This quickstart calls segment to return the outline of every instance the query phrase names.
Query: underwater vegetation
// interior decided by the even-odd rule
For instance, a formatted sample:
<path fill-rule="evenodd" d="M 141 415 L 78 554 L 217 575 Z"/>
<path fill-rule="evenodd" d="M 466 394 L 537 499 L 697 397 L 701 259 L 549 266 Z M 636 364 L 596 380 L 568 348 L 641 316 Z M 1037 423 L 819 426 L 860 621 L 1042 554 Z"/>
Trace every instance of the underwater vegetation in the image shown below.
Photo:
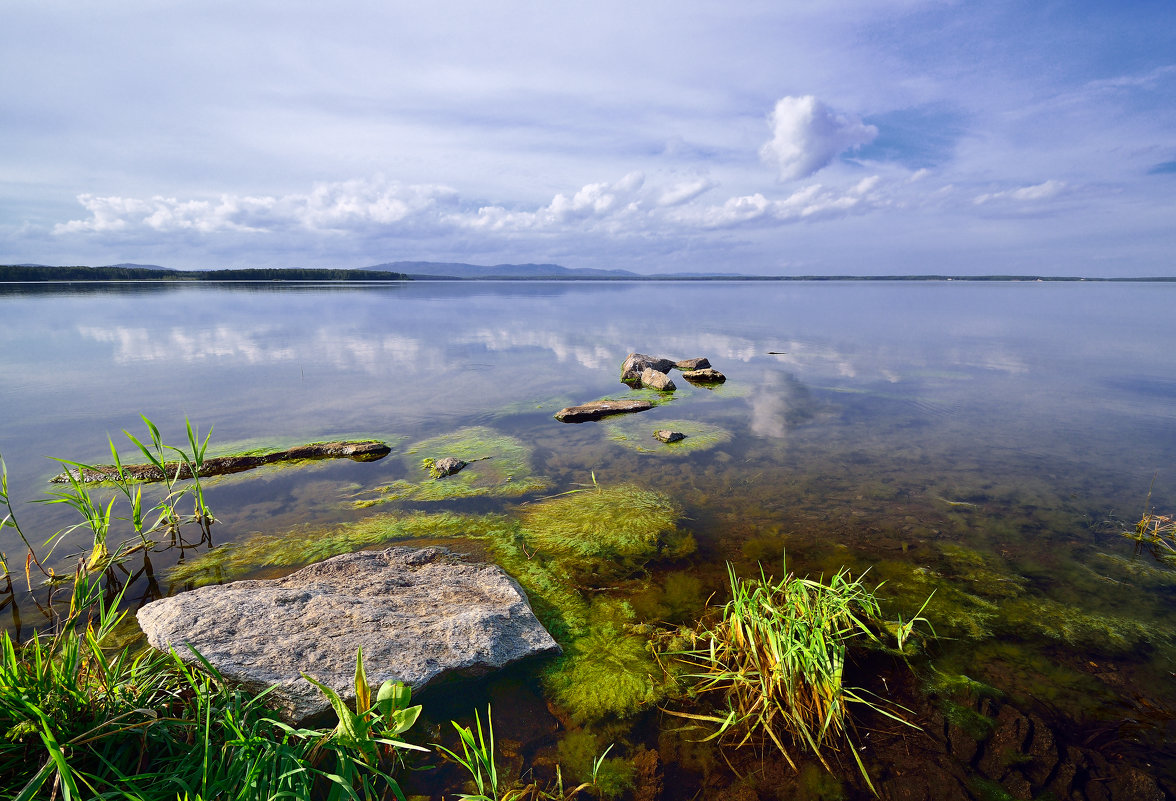
<path fill-rule="evenodd" d="M 360 494 L 354 504 L 358 509 L 395 501 L 433 502 L 472 497 L 517 497 L 545 490 L 548 480 L 533 475 L 530 448 L 517 439 L 481 426 L 475 426 L 415 443 L 405 449 L 402 460 L 411 479 L 398 479 Z M 432 474 L 424 461 L 451 457 L 470 463 L 456 474 L 438 477 Z"/>
<path fill-rule="evenodd" d="M 688 555 L 695 549 L 694 537 L 676 527 L 682 511 L 667 495 L 628 484 L 572 492 L 523 507 L 521 513 L 523 536 L 528 551 L 541 554 L 556 562 L 576 580 L 594 586 L 633 574 L 654 558 L 673 559 Z"/>
<path fill-rule="evenodd" d="M 655 425 L 639 416 L 611 418 L 603 422 L 609 439 L 639 452 L 677 456 L 710 449 L 730 441 L 733 435 L 730 431 L 714 424 L 690 420 L 658 420 Z M 686 438 L 670 443 L 657 442 L 652 436 L 654 429 L 669 429 L 684 434 Z"/>
<path fill-rule="evenodd" d="M 1156 559 L 1176 566 L 1176 517 L 1165 515 L 1158 515 L 1145 512 L 1133 530 L 1125 531 L 1123 535 L 1137 542 L 1137 552 L 1147 549 Z"/>
<path fill-rule="evenodd" d="M 446 512 L 434 513 L 411 512 L 391 515 L 376 515 L 354 522 L 316 529 L 298 528 L 282 534 L 256 535 L 237 543 L 220 546 L 176 565 L 168 575 L 173 583 L 198 586 L 240 578 L 265 568 L 295 568 L 342 554 L 408 539 L 431 539 L 450 540 L 487 538 L 514 525 L 509 519 L 498 515 L 469 516 Z"/>

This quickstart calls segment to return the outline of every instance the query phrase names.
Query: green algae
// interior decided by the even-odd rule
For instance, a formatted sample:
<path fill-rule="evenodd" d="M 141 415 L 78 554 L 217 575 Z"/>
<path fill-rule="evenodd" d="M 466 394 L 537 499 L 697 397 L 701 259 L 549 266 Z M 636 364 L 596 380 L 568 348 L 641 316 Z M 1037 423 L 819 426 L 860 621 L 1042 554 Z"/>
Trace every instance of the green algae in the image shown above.
<path fill-rule="evenodd" d="M 603 423 L 610 439 L 639 452 L 678 456 L 710 449 L 730 441 L 733 435 L 729 430 L 713 424 L 699 421 L 681 419 L 652 421 L 636 416 L 610 418 Z M 653 431 L 667 429 L 683 433 L 685 438 L 676 442 L 662 443 L 653 438 Z"/>
<path fill-rule="evenodd" d="M 599 586 L 600 582 L 625 577 L 641 569 L 653 558 L 672 559 L 686 556 L 694 550 L 695 544 L 691 535 L 678 529 L 676 524 L 682 511 L 668 495 L 627 484 L 573 492 L 523 507 L 521 521 L 528 550 L 559 561 L 577 581 Z"/>
<path fill-rule="evenodd" d="M 530 448 L 517 439 L 482 426 L 474 426 L 418 442 L 405 449 L 402 461 L 411 478 L 427 473 L 418 481 L 399 478 L 360 493 L 351 504 L 358 509 L 390 502 L 439 502 L 463 498 L 482 497 L 515 498 L 543 491 L 548 488 L 548 480 L 533 475 Z M 429 476 L 428 461 L 445 457 L 454 457 L 470 463 L 457 474 L 445 476 Z"/>
<path fill-rule="evenodd" d="M 1009 634 L 1023 636 L 1032 633 L 1090 652 L 1111 655 L 1125 655 L 1137 652 L 1158 637 L 1147 625 L 1135 619 L 1114 615 L 1100 614 L 1046 598 L 1025 597 L 1001 606 L 1001 622 Z"/>
<path fill-rule="evenodd" d="M 177 565 L 169 572 L 169 579 L 173 582 L 198 586 L 240 578 L 266 568 L 294 568 L 342 554 L 404 540 L 421 539 L 457 540 L 462 539 L 488 539 L 513 525 L 509 519 L 498 515 L 469 516 L 445 512 L 433 513 L 416 512 L 402 515 L 377 515 L 360 521 L 314 530 L 300 528 L 281 534 L 256 535 L 238 543 L 220 546 Z"/>
<path fill-rule="evenodd" d="M 609 745 L 588 729 L 572 729 L 566 733 L 557 746 L 557 752 L 560 766 L 572 783 L 589 782 L 593 781 L 595 767 L 595 792 L 601 799 L 617 799 L 633 787 L 636 771 L 636 767 L 631 759 L 616 757 L 605 758 L 598 763 L 597 759 Z"/>
<path fill-rule="evenodd" d="M 707 597 L 702 580 L 689 572 L 677 571 L 666 575 L 658 581 L 647 582 L 643 589 L 632 596 L 630 601 L 638 618 L 648 621 L 659 621 L 671 624 L 683 624 L 696 620 L 705 610 Z"/>
<path fill-rule="evenodd" d="M 648 637 L 629 632 L 614 624 L 607 624 L 568 643 L 565 654 L 544 673 L 544 685 L 553 701 L 566 710 L 576 722 L 585 723 L 608 717 L 625 718 L 645 708 L 650 708 L 666 696 L 667 678 L 653 654 Z"/>

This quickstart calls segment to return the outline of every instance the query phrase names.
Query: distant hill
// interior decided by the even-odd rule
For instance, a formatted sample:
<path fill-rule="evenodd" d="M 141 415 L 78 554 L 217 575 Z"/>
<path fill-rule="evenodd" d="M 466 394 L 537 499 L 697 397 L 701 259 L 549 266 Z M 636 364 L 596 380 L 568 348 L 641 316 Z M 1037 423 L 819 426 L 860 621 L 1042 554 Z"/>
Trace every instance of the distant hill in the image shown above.
<path fill-rule="evenodd" d="M 410 277 L 461 279 L 527 279 L 550 278 L 602 278 L 629 279 L 646 277 L 629 271 L 616 269 L 570 268 L 555 264 L 502 264 L 490 266 L 482 266 L 464 263 L 447 263 L 420 261 L 399 261 L 370 266 L 362 269 L 408 273 Z"/>

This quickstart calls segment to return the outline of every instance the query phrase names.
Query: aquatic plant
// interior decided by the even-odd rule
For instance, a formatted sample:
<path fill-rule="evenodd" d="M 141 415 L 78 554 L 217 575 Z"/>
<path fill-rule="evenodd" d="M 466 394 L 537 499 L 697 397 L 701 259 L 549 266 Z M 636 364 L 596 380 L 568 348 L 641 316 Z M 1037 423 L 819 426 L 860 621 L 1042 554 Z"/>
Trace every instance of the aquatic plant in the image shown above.
<path fill-rule="evenodd" d="M 602 764 L 611 746 L 593 761 L 590 780 L 565 791 L 559 766 L 556 767 L 555 786 L 543 787 L 534 782 L 524 783 L 522 779 L 508 780 L 500 774 L 497 763 L 491 710 L 488 706 L 486 728 L 484 729 L 479 715 L 475 710 L 475 728 L 450 721 L 458 735 L 461 754 L 439 744 L 435 744 L 436 748 L 469 773 L 477 793 L 461 793 L 457 797 L 466 801 L 565 801 L 594 786 Z"/>
<path fill-rule="evenodd" d="M 701 715 L 676 712 L 680 716 L 713 723 L 716 727 L 711 737 L 738 747 L 752 741 L 770 741 L 795 769 L 790 748 L 798 745 L 812 752 L 830 770 L 824 752 L 844 744 L 852 755 L 868 785 L 874 788 L 856 747 L 849 703 L 863 704 L 901 723 L 912 725 L 898 714 L 898 710 L 844 683 L 847 643 L 854 637 L 876 638 L 866 620 L 882 618 L 874 592 L 843 569 L 826 582 L 786 575 L 780 582 L 761 574 L 759 579 L 742 581 L 728 565 L 731 597 L 714 621 L 703 620 L 694 634 L 694 648 L 676 655 L 692 669 L 698 693 L 719 695 L 724 703 L 719 713 Z"/>
<path fill-rule="evenodd" d="M 607 623 L 565 645 L 566 653 L 544 672 L 544 685 L 552 699 L 579 723 L 587 723 L 610 717 L 624 718 L 651 707 L 667 695 L 666 676 L 653 654 L 649 637 L 627 631 L 616 623 Z"/>
<path fill-rule="evenodd" d="M 639 416 L 609 418 L 602 422 L 611 440 L 639 452 L 678 456 L 710 449 L 730 441 L 733 435 L 730 431 L 715 424 L 692 420 L 657 420 L 656 424 Z M 672 430 L 684 434 L 686 438 L 670 443 L 661 443 L 651 438 L 654 428 Z"/>
<path fill-rule="evenodd" d="M 556 561 L 578 581 L 591 585 L 597 585 L 634 573 L 654 558 L 671 559 L 689 555 L 695 548 L 693 537 L 675 526 L 682 511 L 667 495 L 626 484 L 558 496 L 524 507 L 520 518 L 527 551 L 544 555 Z"/>
<path fill-rule="evenodd" d="M 1145 512 L 1133 530 L 1123 532 L 1124 536 L 1135 541 L 1137 554 L 1146 549 L 1156 559 L 1176 566 L 1176 517 Z"/>
<path fill-rule="evenodd" d="M 560 768 L 566 770 L 570 778 L 591 781 L 597 796 L 603 799 L 617 799 L 632 788 L 636 774 L 636 767 L 631 759 L 606 757 L 613 745 L 606 746 L 602 754 L 596 735 L 586 729 L 574 729 L 564 734 L 557 747 Z"/>

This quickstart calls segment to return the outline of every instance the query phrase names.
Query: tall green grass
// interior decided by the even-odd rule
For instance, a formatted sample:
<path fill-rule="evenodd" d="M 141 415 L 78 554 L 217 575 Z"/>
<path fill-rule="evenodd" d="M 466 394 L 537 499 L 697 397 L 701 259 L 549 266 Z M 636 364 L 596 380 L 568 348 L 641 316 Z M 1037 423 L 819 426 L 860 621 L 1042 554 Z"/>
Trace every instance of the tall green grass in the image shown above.
<path fill-rule="evenodd" d="M 719 696 L 722 711 L 712 714 L 675 713 L 713 726 L 710 738 L 737 747 L 753 742 L 770 742 L 795 769 L 794 753 L 797 748 L 812 753 L 831 771 L 827 753 L 848 751 L 872 791 L 874 787 L 858 752 L 850 705 L 864 705 L 905 724 L 900 710 L 862 689 L 845 684 L 847 646 L 855 637 L 878 641 L 870 622 L 883 618 L 875 593 L 843 569 L 826 582 L 789 575 L 778 581 L 762 573 L 758 579 L 741 580 L 729 564 L 731 598 L 712 620 L 704 620 L 692 634 L 693 647 L 676 655 L 688 665 L 698 694 Z"/>

